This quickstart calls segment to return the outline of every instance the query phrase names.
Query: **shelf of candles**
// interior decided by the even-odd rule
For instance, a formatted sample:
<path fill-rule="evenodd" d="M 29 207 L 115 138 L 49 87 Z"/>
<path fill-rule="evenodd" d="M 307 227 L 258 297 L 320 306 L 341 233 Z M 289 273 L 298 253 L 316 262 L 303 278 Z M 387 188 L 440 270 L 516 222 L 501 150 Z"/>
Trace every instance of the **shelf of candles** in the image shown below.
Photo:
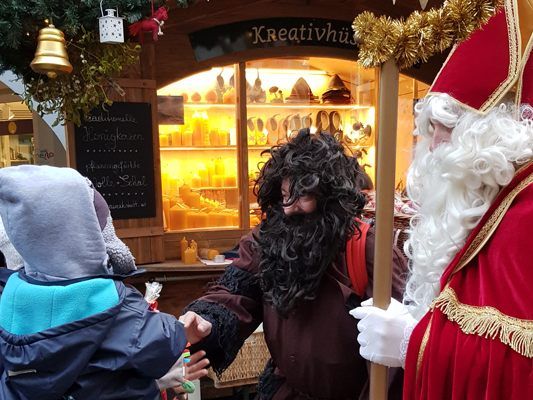
<path fill-rule="evenodd" d="M 217 186 L 197 187 L 193 187 L 195 186 L 191 187 L 191 191 L 197 191 L 216 190 L 235 190 L 239 188 L 236 186 Z"/>
<path fill-rule="evenodd" d="M 331 104 L 309 103 L 298 103 L 284 102 L 282 103 L 248 103 L 246 108 L 253 109 L 265 109 L 269 108 L 276 109 L 313 109 L 320 110 L 324 109 L 331 110 L 352 110 L 367 109 L 371 108 L 370 106 L 351 104 Z M 235 104 L 209 103 L 184 103 L 185 108 L 202 109 L 216 109 L 225 110 L 223 109 L 234 111 L 235 109 Z"/>

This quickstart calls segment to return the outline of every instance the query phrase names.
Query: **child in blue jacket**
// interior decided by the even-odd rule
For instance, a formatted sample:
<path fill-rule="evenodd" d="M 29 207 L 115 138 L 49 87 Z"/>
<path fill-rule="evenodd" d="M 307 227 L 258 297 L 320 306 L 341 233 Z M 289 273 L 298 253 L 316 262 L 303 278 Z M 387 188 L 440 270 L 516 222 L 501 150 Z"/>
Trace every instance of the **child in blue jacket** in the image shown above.
<path fill-rule="evenodd" d="M 123 243 L 116 239 L 105 200 L 88 184 L 86 179 L 73 169 L 26 165 L 0 169 L 0 214 L 9 240 L 23 259 L 23 267 L 19 271 L 0 269 L 0 399 L 35 400 L 82 399 L 157 399 L 161 388 L 157 381 L 175 364 L 187 342 L 184 326 L 171 315 L 149 311 L 147 303 L 138 291 L 122 282 L 125 276 L 135 270 L 133 258 Z M 165 378 L 162 382 L 176 382 Z"/>

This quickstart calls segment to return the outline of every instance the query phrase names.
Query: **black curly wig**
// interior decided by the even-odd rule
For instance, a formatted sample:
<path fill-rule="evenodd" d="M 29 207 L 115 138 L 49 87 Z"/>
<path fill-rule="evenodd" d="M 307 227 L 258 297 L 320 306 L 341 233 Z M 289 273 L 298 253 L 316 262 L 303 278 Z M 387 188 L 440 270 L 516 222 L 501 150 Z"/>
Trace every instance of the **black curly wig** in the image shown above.
<path fill-rule="evenodd" d="M 346 241 L 359 230 L 355 218 L 360 216 L 365 203 L 365 198 L 358 188 L 360 169 L 355 158 L 347 154 L 346 149 L 332 136 L 326 133 L 311 134 L 309 129 L 303 129 L 287 143 L 264 151 L 271 156 L 262 167 L 254 188 L 260 206 L 265 217 L 255 237 L 261 255 L 260 266 L 260 278 L 265 300 L 273 305 L 281 316 L 285 316 L 302 301 L 315 299 L 323 274 L 344 248 Z M 315 196 L 317 203 L 316 211 L 309 214 L 285 215 L 282 207 L 292 204 L 305 194 Z M 289 183 L 289 195 L 284 204 L 280 185 L 286 178 Z"/>

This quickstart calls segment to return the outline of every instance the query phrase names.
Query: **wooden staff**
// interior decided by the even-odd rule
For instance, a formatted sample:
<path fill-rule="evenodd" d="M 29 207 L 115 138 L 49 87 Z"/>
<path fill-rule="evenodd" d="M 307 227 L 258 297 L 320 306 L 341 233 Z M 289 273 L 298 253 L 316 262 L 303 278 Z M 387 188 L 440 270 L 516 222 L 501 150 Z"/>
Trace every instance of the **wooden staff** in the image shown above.
<path fill-rule="evenodd" d="M 391 296 L 392 274 L 392 262 L 394 203 L 396 147 L 398 94 L 399 68 L 392 59 L 381 65 L 379 77 L 379 94 L 378 123 L 376 179 L 376 223 L 374 268 L 373 305 L 385 309 L 389 306 Z M 370 375 L 370 400 L 386 400 L 388 389 L 388 367 L 372 363 Z"/>

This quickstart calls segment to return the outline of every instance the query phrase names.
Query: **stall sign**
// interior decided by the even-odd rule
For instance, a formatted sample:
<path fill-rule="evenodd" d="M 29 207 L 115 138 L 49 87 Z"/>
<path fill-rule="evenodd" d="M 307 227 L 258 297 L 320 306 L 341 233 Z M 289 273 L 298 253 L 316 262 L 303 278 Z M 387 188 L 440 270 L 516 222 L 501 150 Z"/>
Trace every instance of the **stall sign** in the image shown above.
<path fill-rule="evenodd" d="M 96 188 L 106 199 L 114 219 L 129 219 L 154 217 L 156 213 L 155 206 L 154 165 L 152 134 L 151 103 L 114 102 L 111 106 L 99 107 L 93 110 L 86 118 L 83 124 L 75 129 L 75 149 L 77 170 L 83 175 L 88 177 Z"/>
<path fill-rule="evenodd" d="M 213 27 L 188 34 L 197 61 L 202 61 L 228 54 L 254 49 L 260 49 L 278 47 L 301 46 L 308 46 L 331 47 L 352 50 L 356 51 L 357 47 L 350 21 L 335 20 L 314 18 L 274 18 L 243 21 L 225 25 Z"/>

